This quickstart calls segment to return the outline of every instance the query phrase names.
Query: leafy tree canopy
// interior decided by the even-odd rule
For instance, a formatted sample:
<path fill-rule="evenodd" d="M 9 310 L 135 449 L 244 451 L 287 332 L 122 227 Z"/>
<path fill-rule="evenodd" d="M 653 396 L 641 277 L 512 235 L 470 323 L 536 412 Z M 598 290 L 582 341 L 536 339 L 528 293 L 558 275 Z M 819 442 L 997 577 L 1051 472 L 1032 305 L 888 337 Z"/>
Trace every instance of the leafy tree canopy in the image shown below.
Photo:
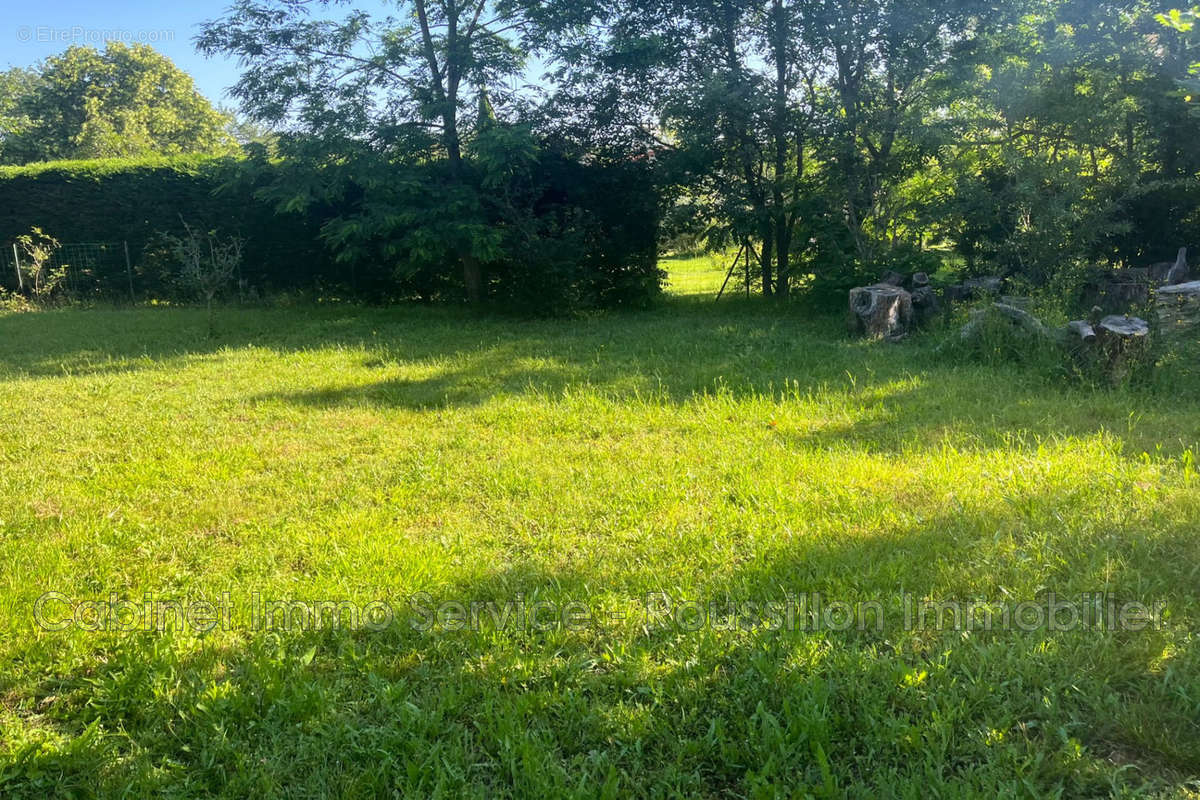
<path fill-rule="evenodd" d="M 110 41 L 103 52 L 90 47 L 75 46 L 45 61 L 38 69 L 9 71 L 0 82 L 1 156 L 5 162 L 18 164 L 50 160 L 232 152 L 236 143 L 227 129 L 231 119 L 217 110 L 196 90 L 192 78 L 151 47 Z"/>

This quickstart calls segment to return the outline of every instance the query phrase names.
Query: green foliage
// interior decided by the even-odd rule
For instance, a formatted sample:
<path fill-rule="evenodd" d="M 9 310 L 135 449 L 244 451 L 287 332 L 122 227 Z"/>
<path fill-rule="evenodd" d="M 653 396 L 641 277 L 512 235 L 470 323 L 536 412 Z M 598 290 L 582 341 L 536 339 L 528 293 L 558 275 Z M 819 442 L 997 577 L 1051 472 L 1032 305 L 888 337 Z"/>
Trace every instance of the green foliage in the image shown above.
<path fill-rule="evenodd" d="M 0 312 L 14 313 L 29 312 L 35 311 L 38 308 L 26 297 L 23 294 L 0 287 Z"/>
<path fill-rule="evenodd" d="M 750 239 L 768 263 L 758 284 L 769 294 L 795 284 L 821 293 L 879 273 L 916 253 L 958 252 L 971 274 L 1020 275 L 1040 291 L 1093 262 L 1145 267 L 1200 236 L 1200 159 L 1194 146 L 1200 125 L 1170 93 L 1197 54 L 1189 30 L 1166 31 L 1154 18 L 1160 4 L 1143 0 L 1029 0 L 1000 4 L 911 0 L 846 4 L 809 0 L 741 0 L 721 4 L 597 0 L 559 4 L 547 17 L 555 35 L 547 45 L 559 60 L 558 93 L 545 111 L 547 126 L 584 149 L 651 148 L 695 223 L 688 233 L 705 230 L 715 251 Z M 605 35 L 595 35 L 590 19 L 609 19 Z M 1188 28 L 1190 16 L 1175 14 L 1174 28 Z"/>
<path fill-rule="evenodd" d="M 1 155 L 4 163 L 17 164 L 39 161 L 143 156 L 152 154 L 167 156 L 191 153 L 222 154 L 233 152 L 236 143 L 226 130 L 231 121 L 196 91 L 192 79 L 150 46 L 108 42 L 104 51 L 78 45 L 46 60 L 36 72 L 36 78 L 25 80 L 19 93 L 5 88 L 11 81 L 0 82 L 0 118 L 18 117 L 21 123 L 5 125 Z"/>
<path fill-rule="evenodd" d="M 39 80 L 37 72 L 31 69 L 12 68 L 0 73 L 0 164 L 8 163 L 14 158 L 8 154 L 14 145 L 29 129 L 31 122 L 25 110 L 21 108 L 21 100 L 31 94 Z"/>
<path fill-rule="evenodd" d="M 1194 186 L 1200 163 L 1190 142 L 1200 133 L 1200 121 L 1189 119 L 1183 107 L 1166 101 L 1173 65 L 1183 43 L 1176 34 L 1163 34 L 1153 19 L 1151 5 L 1138 1 L 1101 3 L 1066 1 L 1028 5 L 1013 23 L 983 40 L 972 71 L 965 73 L 952 112 L 963 139 L 938 157 L 942 169 L 952 178 L 952 188 L 935 211 L 941 216 L 940 233 L 953 239 L 971 271 L 1018 275 L 1043 288 L 1086 263 L 1119 263 L 1138 267 L 1162 260 L 1195 237 L 1200 197 Z M 1158 52 L 1144 44 L 1150 36 L 1162 41 Z"/>
<path fill-rule="evenodd" d="M 129 241 L 138 293 L 154 297 L 178 296 L 174 255 L 158 233 L 187 238 L 180 217 L 201 230 L 217 230 L 246 241 L 240 280 L 259 293 L 336 288 L 370 301 L 406 299 L 457 300 L 464 290 L 457 259 L 465 251 L 477 259 L 486 278 L 485 297 L 506 308 L 540 314 L 564 314 L 580 308 L 643 305 L 657 295 L 660 280 L 655 253 L 659 200 L 648 170 L 634 165 L 583 165 L 540 148 L 528 134 L 501 125 L 479 140 L 465 176 L 452 177 L 443 161 L 396 166 L 365 156 L 333 166 L 293 146 L 283 161 L 224 159 L 194 156 L 169 159 L 62 162 L 0 169 L 0 241 L 9 241 L 36 222 L 65 242 Z M 128 297 L 128 278 L 123 260 L 98 268 L 90 294 Z"/>
<path fill-rule="evenodd" d="M 490 302 L 535 313 L 568 313 L 577 308 L 645 303 L 659 291 L 654 254 L 659 197 L 650 179 L 624 180 L 621 165 L 573 169 L 511 112 L 503 120 L 505 93 L 492 89 L 521 70 L 527 54 L 519 33 L 529 18 L 526 3 L 484 1 L 413 0 L 397 4 L 401 16 L 383 18 L 356 9 L 341 20 L 313 20 L 307 2 L 236 3 L 222 20 L 207 23 L 198 43 L 204 52 L 242 57 L 249 65 L 234 91 L 248 117 L 288 125 L 294 132 L 277 140 L 282 165 L 262 192 L 282 211 L 328 209 L 322 235 L 356 287 L 364 287 L 371 296 Z M 619 204 L 641 216 L 634 224 L 609 210 Z M 602 186 L 627 192 L 619 198 L 603 197 L 594 190 Z"/>
<path fill-rule="evenodd" d="M 1172 9 L 1167 13 L 1157 15 L 1156 19 L 1163 25 L 1185 35 L 1192 44 L 1200 43 L 1200 31 L 1195 24 L 1200 20 L 1200 6 L 1187 9 Z M 1200 115 L 1200 62 L 1187 63 L 1188 77 L 1178 77 L 1177 82 L 1182 91 L 1180 93 L 1188 104 L 1193 115 Z"/>
<path fill-rule="evenodd" d="M 184 235 L 178 236 L 167 233 L 160 234 L 163 244 L 170 252 L 174 262 L 176 280 L 187 290 L 193 293 L 206 304 L 208 312 L 209 337 L 215 336 L 214 311 L 214 300 L 222 293 L 229 289 L 241 272 L 245 241 L 239 237 L 223 237 L 216 231 L 201 232 L 181 218 Z"/>
<path fill-rule="evenodd" d="M 0 167 L 0 241 L 9 242 L 35 224 L 50 232 L 61 242 L 128 242 L 139 294 L 154 297 L 172 296 L 171 273 L 156 244 L 159 231 L 182 236 L 181 215 L 202 230 L 220 230 L 247 239 L 243 280 L 260 291 L 341 283 L 340 278 L 318 236 L 322 220 L 315 211 L 311 214 L 277 215 L 271 203 L 254 195 L 273 167 L 269 162 L 254 163 L 242 160 L 194 155 L 171 158 L 117 159 L 36 164 L 23 167 Z M 129 282 L 123 257 L 101 267 L 88 294 L 128 297 Z M 11 276 L 2 275 L 0 281 L 11 282 Z"/>
<path fill-rule="evenodd" d="M 15 252 L 19 259 L 18 268 L 23 274 L 22 284 L 32 298 L 39 303 L 44 303 L 52 299 L 64 286 L 70 264 L 51 264 L 52 260 L 60 248 L 60 242 L 35 226 L 30 233 L 18 236 L 15 240 Z"/>

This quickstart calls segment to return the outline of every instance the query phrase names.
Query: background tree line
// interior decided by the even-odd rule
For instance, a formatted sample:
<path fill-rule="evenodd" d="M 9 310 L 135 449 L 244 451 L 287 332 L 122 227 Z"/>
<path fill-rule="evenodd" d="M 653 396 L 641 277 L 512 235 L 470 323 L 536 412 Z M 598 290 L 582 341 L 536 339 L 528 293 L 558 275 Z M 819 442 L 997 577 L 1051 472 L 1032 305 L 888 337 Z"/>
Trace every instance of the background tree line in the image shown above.
<path fill-rule="evenodd" d="M 555 99 L 578 136 L 623 135 L 659 152 L 664 179 L 681 190 L 677 215 L 703 228 L 707 241 L 750 242 L 759 260 L 762 293 L 781 297 L 813 281 L 841 288 L 889 269 L 934 271 L 956 261 L 970 271 L 1018 275 L 1035 285 L 1070 277 L 1082 263 L 1160 261 L 1197 237 L 1197 126 L 1176 86 L 1196 57 L 1188 32 L 1166 28 L 1157 17 L 1169 7 L 1145 0 L 1019 0 L 999 4 L 959 0 L 895 0 L 847 4 L 821 0 L 599 1 L 592 4 L 560 50 L 562 89 Z"/>
<path fill-rule="evenodd" d="M 232 92 L 257 144 L 242 183 L 279 213 L 316 216 L 321 240 L 350 283 L 381 294 L 531 302 L 568 307 L 651 297 L 659 281 L 651 241 L 662 207 L 668 227 L 716 250 L 747 245 L 757 262 L 753 283 L 767 296 L 846 288 L 889 269 L 1005 274 L 1038 286 L 1070 284 L 1087 263 L 1137 264 L 1164 259 L 1196 237 L 1200 204 L 1200 119 L 1190 113 L 1186 82 L 1196 49 L 1190 17 L 1154 0 L 877 0 L 853 4 L 821 0 L 401 0 L 385 18 L 327 0 L 241 0 L 197 37 L 202 52 L 238 57 L 244 73 Z M 8 72 L 0 96 L 4 158 L 23 160 L 143 153 L 232 152 L 229 119 L 195 98 L 194 89 L 141 49 L 111 47 L 103 55 L 77 47 L 35 72 Z M 125 85 L 175 87 L 156 106 Z"/>

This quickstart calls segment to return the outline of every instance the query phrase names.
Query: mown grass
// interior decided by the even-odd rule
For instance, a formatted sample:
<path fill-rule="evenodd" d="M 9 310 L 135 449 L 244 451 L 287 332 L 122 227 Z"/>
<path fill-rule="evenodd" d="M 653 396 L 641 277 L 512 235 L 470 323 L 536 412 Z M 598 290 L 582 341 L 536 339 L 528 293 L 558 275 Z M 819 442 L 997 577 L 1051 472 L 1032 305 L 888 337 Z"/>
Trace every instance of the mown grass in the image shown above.
<path fill-rule="evenodd" d="M 548 323 L 476 318 L 450 310 L 328 308 L 221 312 L 217 341 L 206 341 L 203 311 L 73 311 L 0 317 L 0 796 L 581 797 L 997 797 L 1196 796 L 1200 771 L 1200 649 L 1197 645 L 1200 496 L 1193 456 L 1200 444 L 1197 398 L 1059 385 L 1015 368 L 944 364 L 930 339 L 886 347 L 845 340 L 838 320 L 743 303 L 675 300 L 652 312 Z M 216 599 L 228 592 L 239 619 L 257 593 L 272 599 L 386 601 L 402 611 L 418 593 L 437 601 L 585 602 L 599 619 L 577 629 L 483 625 L 479 631 L 417 631 L 404 614 L 384 631 L 321 629 L 136 632 L 44 631 L 33 622 L 35 601 L 50 590 L 73 600 Z M 1162 630 L 1097 632 L 905 630 L 902 599 L 1030 601 L 1096 592 L 1167 608 Z M 700 603 L 772 601 L 797 592 L 883 606 L 885 629 L 804 631 L 666 625 L 639 612 L 648 592 Z"/>
<path fill-rule="evenodd" d="M 662 265 L 668 275 L 667 289 L 672 295 L 697 299 L 701 297 L 716 298 L 727 278 L 734 253 L 726 254 L 703 254 L 695 256 L 675 256 L 665 259 Z M 734 275 L 725 290 L 731 297 L 739 294 L 744 289 L 744 280 L 740 280 L 742 276 Z"/>

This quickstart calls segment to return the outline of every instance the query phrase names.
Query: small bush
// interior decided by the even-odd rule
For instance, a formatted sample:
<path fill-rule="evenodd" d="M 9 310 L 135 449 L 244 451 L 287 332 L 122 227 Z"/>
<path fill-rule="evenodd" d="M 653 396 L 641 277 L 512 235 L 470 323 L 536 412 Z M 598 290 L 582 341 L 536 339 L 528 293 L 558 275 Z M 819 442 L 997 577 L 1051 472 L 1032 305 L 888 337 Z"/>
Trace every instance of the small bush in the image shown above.
<path fill-rule="evenodd" d="M 994 311 L 990 302 L 957 316 L 956 324 L 952 325 L 942 350 L 945 355 L 969 362 L 992 366 L 1017 364 L 1035 368 L 1048 374 L 1061 375 L 1064 371 L 1062 348 L 1049 338 L 1016 324 L 1009 318 Z M 971 325 L 971 335 L 964 335 L 967 324 Z"/>

